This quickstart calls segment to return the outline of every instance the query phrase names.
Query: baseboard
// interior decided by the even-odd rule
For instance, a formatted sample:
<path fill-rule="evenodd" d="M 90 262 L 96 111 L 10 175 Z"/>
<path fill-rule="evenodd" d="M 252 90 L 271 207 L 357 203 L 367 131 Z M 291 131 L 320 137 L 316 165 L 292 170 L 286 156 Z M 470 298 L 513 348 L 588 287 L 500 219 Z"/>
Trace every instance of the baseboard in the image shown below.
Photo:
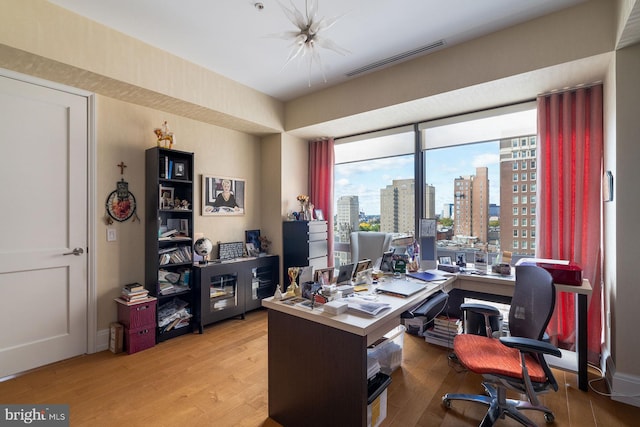
<path fill-rule="evenodd" d="M 109 329 L 105 329 L 103 330 L 99 330 L 96 335 L 95 346 L 95 352 L 99 352 L 101 351 L 108 350 L 109 348 L 110 331 Z"/>
<path fill-rule="evenodd" d="M 605 378 L 611 391 L 611 399 L 617 401 L 638 407 L 640 407 L 640 376 L 627 374 L 616 372 L 615 364 L 609 354 L 607 354 L 605 360 Z"/>

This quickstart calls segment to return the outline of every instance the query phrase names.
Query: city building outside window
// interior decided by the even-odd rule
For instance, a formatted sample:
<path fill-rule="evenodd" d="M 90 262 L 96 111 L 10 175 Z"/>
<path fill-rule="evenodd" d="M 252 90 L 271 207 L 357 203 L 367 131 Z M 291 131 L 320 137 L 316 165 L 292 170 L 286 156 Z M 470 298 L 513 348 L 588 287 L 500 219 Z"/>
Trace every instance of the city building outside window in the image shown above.
<path fill-rule="evenodd" d="M 335 229 L 336 266 L 349 261 L 349 235 L 351 231 L 382 231 L 396 233 L 415 233 L 415 224 L 419 218 L 437 218 L 437 256 L 448 256 L 447 251 L 488 251 L 490 262 L 499 251 L 512 251 L 515 256 L 533 256 L 535 248 L 535 232 L 521 229 L 528 224 L 535 228 L 536 154 L 536 113 L 535 102 L 484 112 L 421 123 L 414 125 L 336 140 L 335 189 Z M 417 181 L 414 170 L 421 165 L 422 169 Z M 421 148 L 416 158 L 416 136 Z M 499 209 L 510 204 L 512 209 Z M 519 186 L 518 181 L 528 182 Z"/>

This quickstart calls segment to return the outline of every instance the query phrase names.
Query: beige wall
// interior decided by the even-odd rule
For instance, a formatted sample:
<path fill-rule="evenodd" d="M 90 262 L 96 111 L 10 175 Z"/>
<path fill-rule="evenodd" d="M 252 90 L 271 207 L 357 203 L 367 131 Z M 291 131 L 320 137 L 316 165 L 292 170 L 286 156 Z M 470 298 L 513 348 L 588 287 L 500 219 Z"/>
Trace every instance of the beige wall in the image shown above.
<path fill-rule="evenodd" d="M 283 104 L 277 100 L 203 68 L 68 11 L 44 0 L 2 0 L 2 12 L 0 16 L 0 67 L 6 68 L 165 111 L 172 111 L 183 116 L 245 132 L 267 134 L 281 130 L 283 121 Z"/>
<path fill-rule="evenodd" d="M 153 129 L 166 120 L 177 137 L 177 143 L 174 148 L 195 153 L 194 226 L 194 231 L 202 233 L 214 242 L 244 241 L 244 230 L 261 228 L 263 220 L 263 199 L 280 199 L 278 188 L 262 188 L 262 146 L 258 137 L 98 95 L 96 104 L 97 118 L 97 200 L 96 213 L 97 254 L 98 330 L 104 329 L 116 318 L 116 308 L 112 298 L 118 297 L 122 284 L 137 281 L 144 284 L 144 223 L 128 221 L 111 225 L 117 231 L 118 241 L 106 242 L 106 223 L 101 219 L 105 216 L 104 202 L 120 178 L 120 168 L 116 167 L 122 160 L 126 165 L 124 177 L 136 199 L 138 207 L 137 214 L 143 222 L 145 215 L 145 150 L 156 145 Z M 202 173 L 246 179 L 246 206 L 247 212 L 244 216 L 222 217 L 208 217 L 200 215 L 201 203 L 201 177 Z"/>
<path fill-rule="evenodd" d="M 640 376 L 640 365 L 638 361 L 640 354 L 640 345 L 638 341 L 638 310 L 640 306 L 640 284 L 636 267 L 638 260 L 638 243 L 640 239 L 640 226 L 638 222 L 638 212 L 640 212 L 640 194 L 637 183 L 640 182 L 640 146 L 639 142 L 640 128 L 637 103 L 640 98 L 640 43 L 620 50 L 616 53 L 616 92 L 615 151 L 611 154 L 615 155 L 615 208 L 611 209 L 611 214 L 615 216 L 615 247 L 613 257 L 608 259 L 607 265 L 611 267 L 610 276 L 606 277 L 607 283 L 613 285 L 610 290 L 612 323 L 611 350 L 615 363 L 617 373 L 623 373 L 627 375 Z M 640 404 L 640 398 L 635 397 L 636 404 Z"/>
<path fill-rule="evenodd" d="M 102 329 L 115 318 L 115 308 L 111 300 L 125 281 L 143 281 L 143 224 L 129 222 L 117 224 L 118 242 L 106 243 L 102 203 L 119 178 L 119 169 L 114 166 L 123 160 L 128 166 L 125 177 L 143 210 L 143 150 L 153 145 L 151 129 L 166 119 L 178 136 L 178 148 L 196 152 L 196 173 L 207 172 L 247 177 L 249 213 L 245 217 L 217 219 L 196 216 L 195 229 L 216 241 L 241 240 L 245 229 L 260 228 L 274 240 L 274 252 L 279 253 L 282 216 L 296 207 L 295 196 L 307 192 L 307 143 L 280 131 L 284 128 L 291 132 L 323 124 L 325 132 L 313 135 L 324 136 L 332 123 L 348 124 L 349 133 L 385 128 L 396 116 L 396 107 L 410 104 L 420 120 L 533 98 L 538 92 L 588 82 L 594 77 L 605 79 L 606 168 L 615 171 L 615 202 L 605 205 L 605 297 L 610 299 L 611 332 L 606 339 L 618 374 L 639 391 L 640 385 L 640 344 L 635 337 L 636 312 L 640 302 L 635 268 L 636 243 L 640 232 L 636 219 L 640 203 L 635 183 L 640 179 L 637 110 L 640 49 L 637 44 L 615 53 L 614 62 L 605 62 L 604 72 L 579 74 L 586 60 L 611 61 L 609 56 L 632 10 L 637 9 L 637 0 L 591 0 L 567 10 L 353 80 L 283 104 L 267 96 L 80 17 L 43 0 L 2 0 L 0 19 L 0 67 L 99 93 L 97 100 L 98 205 L 97 225 L 98 329 Z M 564 64 L 575 64 L 574 74 L 566 74 Z"/>

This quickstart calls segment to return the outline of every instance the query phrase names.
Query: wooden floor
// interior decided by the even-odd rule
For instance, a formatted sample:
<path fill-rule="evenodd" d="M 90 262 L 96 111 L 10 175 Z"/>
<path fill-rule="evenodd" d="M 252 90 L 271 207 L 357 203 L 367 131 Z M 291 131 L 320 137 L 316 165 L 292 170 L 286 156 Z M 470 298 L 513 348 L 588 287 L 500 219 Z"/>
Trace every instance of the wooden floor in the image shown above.
<path fill-rule="evenodd" d="M 267 373 L 267 311 L 259 310 L 247 315 L 245 320 L 232 319 L 207 327 L 203 335 L 186 335 L 160 344 L 152 348 L 132 355 L 120 354 L 116 355 L 106 351 L 61 362 L 0 382 L 0 404 L 69 404 L 71 426 L 219 426 L 278 427 L 276 423 L 268 418 Z M 441 396 L 447 392 L 480 393 L 481 377 L 450 365 L 447 350 L 427 343 L 415 336 L 405 335 L 402 367 L 394 372 L 388 391 L 387 417 L 381 426 L 476 426 L 485 413 L 485 406 L 455 401 L 451 409 L 445 410 L 441 404 Z M 626 426 L 639 425 L 640 409 L 613 401 L 592 391 L 583 392 L 578 389 L 575 374 L 554 371 L 560 386 L 559 392 L 544 395 L 541 400 L 556 413 L 556 426 Z M 540 425 L 544 425 L 542 414 L 531 413 L 531 418 Z M 519 425 L 512 420 L 499 420 L 498 425 Z M 593 387 L 604 392 L 604 384 L 598 380 Z M 292 367 L 304 365 L 303 361 L 292 360 Z"/>

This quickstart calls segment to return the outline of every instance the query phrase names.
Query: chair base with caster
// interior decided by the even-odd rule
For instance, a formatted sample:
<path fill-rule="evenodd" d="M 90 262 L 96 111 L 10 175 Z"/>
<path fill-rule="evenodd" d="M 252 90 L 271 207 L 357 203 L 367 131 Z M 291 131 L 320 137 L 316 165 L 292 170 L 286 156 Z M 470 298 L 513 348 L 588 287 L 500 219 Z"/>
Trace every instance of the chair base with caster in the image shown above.
<path fill-rule="evenodd" d="M 500 387 L 498 388 L 487 382 L 482 383 L 487 395 L 459 394 L 448 393 L 443 396 L 442 401 L 444 407 L 450 409 L 452 405 L 452 400 L 461 400 L 484 404 L 490 408 L 479 426 L 484 427 L 493 426 L 498 419 L 508 416 L 526 426 L 536 427 L 536 424 L 519 411 L 524 410 L 536 410 L 544 412 L 544 418 L 547 423 L 553 423 L 555 419 L 554 415 L 550 409 L 541 405 L 533 405 L 529 402 L 506 398 L 506 390 Z"/>

